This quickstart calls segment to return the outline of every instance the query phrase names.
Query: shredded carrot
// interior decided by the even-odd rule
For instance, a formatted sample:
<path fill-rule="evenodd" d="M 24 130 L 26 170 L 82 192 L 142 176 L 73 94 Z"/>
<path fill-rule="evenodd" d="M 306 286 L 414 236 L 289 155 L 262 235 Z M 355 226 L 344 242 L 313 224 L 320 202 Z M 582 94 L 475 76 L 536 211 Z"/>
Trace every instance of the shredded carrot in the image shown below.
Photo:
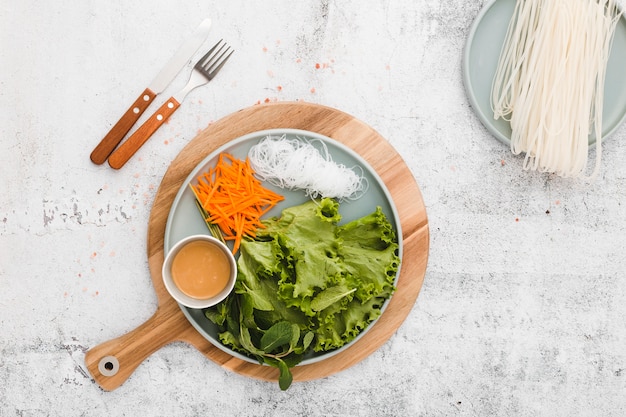
<path fill-rule="evenodd" d="M 260 217 L 285 198 L 264 187 L 260 181 L 256 178 L 248 160 L 242 161 L 226 153 L 221 153 L 218 158 L 216 166 L 205 172 L 197 178 L 198 185 L 190 185 L 198 202 L 208 214 L 205 220 L 219 227 L 225 240 L 234 242 L 232 252 L 236 253 L 244 236 L 255 238 L 256 230 L 263 227 Z"/>

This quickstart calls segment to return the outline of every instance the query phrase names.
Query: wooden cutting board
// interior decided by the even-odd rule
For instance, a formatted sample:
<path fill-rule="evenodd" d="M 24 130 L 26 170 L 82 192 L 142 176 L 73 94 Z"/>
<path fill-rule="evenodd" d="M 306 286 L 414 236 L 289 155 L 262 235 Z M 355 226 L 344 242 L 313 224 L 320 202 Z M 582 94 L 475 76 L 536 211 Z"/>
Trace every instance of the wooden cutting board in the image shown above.
<path fill-rule="evenodd" d="M 277 369 L 247 362 L 232 356 L 215 347 L 193 327 L 167 292 L 162 281 L 161 269 L 164 259 L 164 237 L 167 217 L 176 194 L 190 172 L 210 153 L 223 144 L 246 134 L 266 129 L 283 128 L 301 129 L 318 133 L 339 141 L 356 151 L 374 168 L 389 190 L 399 215 L 403 237 L 403 258 L 397 288 L 383 314 L 366 334 L 346 350 L 320 362 L 292 368 L 294 381 L 303 381 L 325 377 L 346 369 L 367 357 L 390 338 L 409 314 L 421 289 L 426 269 L 429 249 L 429 233 L 427 215 L 419 187 L 405 163 L 391 145 L 373 129 L 350 115 L 335 109 L 315 104 L 298 102 L 292 103 L 286 102 L 258 105 L 234 113 L 212 124 L 191 141 L 180 153 L 166 171 L 156 195 L 149 220 L 147 253 L 150 271 L 158 302 L 157 311 L 145 323 L 127 334 L 94 347 L 86 353 L 85 363 L 94 380 L 105 390 L 112 390 L 120 386 L 147 357 L 165 345 L 177 341 L 187 342 L 220 366 L 243 375 L 263 380 L 275 381 L 279 378 Z"/>

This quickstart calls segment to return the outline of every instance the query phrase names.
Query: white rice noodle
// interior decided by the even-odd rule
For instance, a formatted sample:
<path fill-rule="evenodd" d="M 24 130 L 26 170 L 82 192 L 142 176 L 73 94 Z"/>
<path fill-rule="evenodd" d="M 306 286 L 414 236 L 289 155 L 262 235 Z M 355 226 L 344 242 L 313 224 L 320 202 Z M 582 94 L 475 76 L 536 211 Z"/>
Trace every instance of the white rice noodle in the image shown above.
<path fill-rule="evenodd" d="M 500 56 L 492 87 L 491 104 L 495 119 L 502 118 L 509 121 L 512 129 L 511 149 L 514 154 L 525 153 L 523 169 L 554 173 L 563 177 L 585 177 L 590 180 L 597 175 L 601 162 L 602 116 L 605 75 L 615 28 L 621 14 L 613 0 L 517 0 Z M 589 134 L 595 132 L 596 144 L 596 162 L 592 175 L 586 176 Z"/>
<path fill-rule="evenodd" d="M 368 183 L 360 166 L 350 168 L 334 162 L 324 142 L 317 140 L 313 141 L 300 138 L 289 139 L 284 135 L 280 137 L 267 136 L 249 150 L 248 157 L 255 174 L 260 180 L 265 181 L 278 187 L 291 190 L 300 189 L 313 199 L 323 197 L 336 198 L 340 200 L 353 200 L 358 198 L 368 189 Z M 319 143 L 321 150 L 314 146 L 314 142 Z"/>

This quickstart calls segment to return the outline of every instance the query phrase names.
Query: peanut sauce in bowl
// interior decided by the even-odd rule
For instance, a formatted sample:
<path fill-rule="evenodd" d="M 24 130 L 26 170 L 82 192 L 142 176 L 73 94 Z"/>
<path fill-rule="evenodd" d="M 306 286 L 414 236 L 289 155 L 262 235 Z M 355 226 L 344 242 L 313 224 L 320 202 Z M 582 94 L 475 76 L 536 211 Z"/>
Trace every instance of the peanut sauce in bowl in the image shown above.
<path fill-rule="evenodd" d="M 209 235 L 194 235 L 177 242 L 167 255 L 163 266 L 162 273 L 165 286 L 168 291 L 177 302 L 191 308 L 206 308 L 221 302 L 233 289 L 237 273 L 237 267 L 233 256 L 229 248 L 223 243 Z"/>

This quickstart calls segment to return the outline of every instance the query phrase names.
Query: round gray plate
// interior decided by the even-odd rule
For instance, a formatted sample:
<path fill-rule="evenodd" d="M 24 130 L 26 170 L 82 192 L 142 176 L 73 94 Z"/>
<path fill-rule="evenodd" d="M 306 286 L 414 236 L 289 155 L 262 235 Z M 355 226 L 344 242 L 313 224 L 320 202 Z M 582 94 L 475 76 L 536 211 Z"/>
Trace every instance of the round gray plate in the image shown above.
<path fill-rule="evenodd" d="M 210 154 L 191 172 L 183 183 L 174 200 L 167 219 L 164 240 L 164 249 L 166 254 L 179 240 L 191 235 L 209 232 L 195 204 L 195 198 L 188 184 L 197 184 L 197 177 L 216 164 L 219 153 L 226 152 L 240 159 L 245 159 L 250 148 L 269 135 L 279 137 L 285 135 L 288 139 L 299 138 L 313 139 L 312 145 L 319 145 L 319 140 L 326 145 L 334 161 L 349 167 L 360 166 L 369 185 L 366 193 L 357 200 L 342 202 L 339 208 L 343 223 L 354 220 L 369 214 L 375 210 L 376 206 L 380 206 L 394 228 L 398 237 L 399 255 L 402 260 L 402 234 L 400 220 L 391 196 L 382 180 L 370 165 L 354 151 L 333 139 L 313 132 L 291 129 L 274 129 L 252 133 L 233 140 Z M 192 309 L 179 304 L 182 311 L 194 328 L 218 348 L 233 356 L 252 363 L 258 362 L 234 351 L 219 342 L 217 327 L 205 317 L 202 309 Z M 286 198 L 267 213 L 266 217 L 278 216 L 284 208 L 304 203 L 310 199 L 301 191 L 287 191 L 265 183 L 264 186 L 277 192 Z M 371 328 L 371 324 L 352 342 L 335 351 L 322 353 L 313 353 L 302 361 L 299 365 L 305 365 L 325 359 L 346 349 Z M 400 267 L 396 275 L 396 282 L 400 272 Z M 383 312 L 389 301 L 383 305 Z"/>
<path fill-rule="evenodd" d="M 510 145 L 511 131 L 510 123 L 501 119 L 494 120 L 490 102 L 491 86 L 510 19 L 513 14 L 516 0 L 495 0 L 488 3 L 479 13 L 471 28 L 464 52 L 463 67 L 463 74 L 466 91 L 472 106 L 481 121 L 494 136 L 505 144 Z M 603 140 L 610 135 L 619 127 L 626 117 L 626 84 L 624 77 L 626 66 L 626 20 L 622 16 L 616 27 L 613 44 L 607 67 L 604 93 L 602 137 Z M 596 141 L 595 132 L 589 136 L 589 144 L 594 146 Z"/>

